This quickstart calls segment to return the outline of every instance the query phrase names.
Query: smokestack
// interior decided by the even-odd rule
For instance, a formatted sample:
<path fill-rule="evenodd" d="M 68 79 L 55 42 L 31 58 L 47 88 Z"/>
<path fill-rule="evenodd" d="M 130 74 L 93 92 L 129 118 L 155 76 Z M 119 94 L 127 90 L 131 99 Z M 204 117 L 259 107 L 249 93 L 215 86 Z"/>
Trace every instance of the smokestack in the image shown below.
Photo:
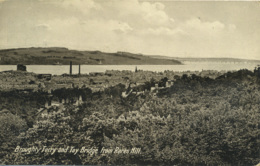
<path fill-rule="evenodd" d="M 80 71 L 81 73 L 80 67 L 80 63 L 79 66 L 79 74 L 78 72 L 79 76 L 81 74 Z"/>
<path fill-rule="evenodd" d="M 70 75 L 72 75 L 72 61 L 70 61 Z"/>

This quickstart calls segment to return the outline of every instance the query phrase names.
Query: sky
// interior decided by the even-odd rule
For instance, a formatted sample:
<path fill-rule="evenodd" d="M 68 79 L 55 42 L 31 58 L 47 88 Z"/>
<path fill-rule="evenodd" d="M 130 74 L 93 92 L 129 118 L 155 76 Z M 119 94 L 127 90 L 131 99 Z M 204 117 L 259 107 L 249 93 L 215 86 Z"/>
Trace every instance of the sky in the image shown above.
<path fill-rule="evenodd" d="M 254 1 L 189 1 L 151 0 L 147 1 L 143 0 L 0 0 L 0 49 L 32 47 L 66 47 L 70 49 L 83 50 L 98 50 L 106 52 L 114 52 L 121 51 L 154 55 L 161 55 L 175 57 L 225 57 L 249 59 L 260 59 L 260 2 Z"/>

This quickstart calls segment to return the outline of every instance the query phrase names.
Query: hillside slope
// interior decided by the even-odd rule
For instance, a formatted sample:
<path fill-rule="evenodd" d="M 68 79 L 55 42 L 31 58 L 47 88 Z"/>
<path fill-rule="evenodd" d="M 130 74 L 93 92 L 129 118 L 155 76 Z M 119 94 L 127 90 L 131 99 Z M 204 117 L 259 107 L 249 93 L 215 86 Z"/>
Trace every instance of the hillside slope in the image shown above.
<path fill-rule="evenodd" d="M 184 63 L 187 62 L 205 62 L 222 63 L 260 63 L 260 60 L 248 59 L 232 58 L 215 57 L 209 58 L 193 57 L 195 58 L 185 57 L 173 57 L 165 56 L 161 56 L 151 55 L 153 56 L 149 56 L 153 58 L 163 59 L 167 59 L 171 60 L 172 59 L 177 60 Z"/>
<path fill-rule="evenodd" d="M 64 48 L 53 47 L 51 48 L 28 48 L 10 49 L 0 50 L 0 65 L 15 65 L 21 63 L 27 65 L 37 65 L 35 64 L 43 65 L 47 65 L 60 64 L 67 65 L 71 60 L 75 64 L 82 64 L 95 65 L 99 64 L 106 65 L 174 65 L 181 64 L 181 62 L 173 59 L 169 60 L 170 59 L 155 58 L 147 56 L 144 56 L 140 54 L 127 53 L 127 52 L 108 53 L 97 51 L 81 51 L 71 50 Z"/>

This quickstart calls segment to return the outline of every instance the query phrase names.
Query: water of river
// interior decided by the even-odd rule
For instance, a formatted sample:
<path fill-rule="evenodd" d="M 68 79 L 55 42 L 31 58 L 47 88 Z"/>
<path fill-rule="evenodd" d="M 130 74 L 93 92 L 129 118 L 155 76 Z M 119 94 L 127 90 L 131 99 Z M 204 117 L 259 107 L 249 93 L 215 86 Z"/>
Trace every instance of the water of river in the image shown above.
<path fill-rule="evenodd" d="M 221 63 L 215 62 L 217 63 L 207 62 L 193 62 L 188 64 L 180 65 L 81 65 L 81 73 L 83 74 L 87 74 L 91 72 L 104 72 L 107 70 L 129 70 L 134 71 L 137 66 L 138 71 L 139 70 L 149 71 L 162 72 L 166 70 L 175 71 L 194 71 L 211 70 L 215 70 L 219 71 L 223 70 L 226 71 L 230 71 L 244 69 L 252 70 L 259 64 L 255 63 Z M 39 74 L 47 74 L 47 73 L 55 75 L 60 75 L 65 73 L 69 74 L 69 65 L 27 65 L 27 71 L 29 72 L 33 72 Z M 0 71 L 15 70 L 16 70 L 16 65 L 0 65 Z M 77 74 L 79 69 L 78 65 L 73 65 L 73 74 Z"/>

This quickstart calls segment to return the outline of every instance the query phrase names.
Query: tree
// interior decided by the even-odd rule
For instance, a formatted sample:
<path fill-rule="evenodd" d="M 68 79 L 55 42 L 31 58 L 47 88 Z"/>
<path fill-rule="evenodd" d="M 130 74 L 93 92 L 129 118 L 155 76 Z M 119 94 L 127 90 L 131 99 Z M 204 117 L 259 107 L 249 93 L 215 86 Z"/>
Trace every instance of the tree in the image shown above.
<path fill-rule="evenodd" d="M 26 121 L 20 118 L 19 116 L 11 114 L 12 113 L 2 113 L 4 114 L 0 114 L 0 145 L 1 149 L 0 154 L 0 158 L 3 158 L 3 156 L 13 151 L 17 145 L 18 140 L 17 137 L 20 133 L 24 132 L 27 130 L 27 126 Z"/>

